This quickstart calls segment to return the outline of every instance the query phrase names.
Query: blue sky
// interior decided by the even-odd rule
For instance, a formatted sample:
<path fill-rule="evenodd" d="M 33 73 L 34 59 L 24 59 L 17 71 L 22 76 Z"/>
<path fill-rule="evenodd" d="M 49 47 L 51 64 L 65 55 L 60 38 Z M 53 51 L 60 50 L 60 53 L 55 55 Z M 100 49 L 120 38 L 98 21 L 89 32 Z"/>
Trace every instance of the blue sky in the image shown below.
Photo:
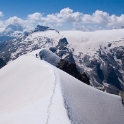
<path fill-rule="evenodd" d="M 23 23 L 23 21 L 30 21 L 30 26 L 33 26 L 37 24 L 37 21 L 39 24 L 48 25 L 54 27 L 61 30 L 65 30 L 78 29 L 83 25 L 82 30 L 88 28 L 98 29 L 107 28 L 114 27 L 112 28 L 117 28 L 121 27 L 124 18 L 122 15 L 124 14 L 124 9 L 123 4 L 124 6 L 124 0 L 0 0 L 0 29 L 4 28 L 3 23 L 5 26 L 11 23 L 15 23 L 12 20 L 16 20 L 21 19 L 19 23 Z M 66 16 L 66 14 L 60 14 L 61 10 L 65 11 L 62 13 L 67 13 L 68 17 L 63 17 L 61 16 Z M 48 18 L 47 15 L 53 15 L 53 17 Z M 30 18 L 29 20 L 29 15 L 34 15 Z M 51 22 L 52 21 L 48 20 L 52 18 L 54 20 Z M 89 18 L 93 18 L 94 21 L 93 21 Z M 92 17 L 87 17 L 87 15 L 91 16 Z M 35 18 L 37 16 L 39 20 Z M 77 20 L 76 18 L 81 18 Z M 34 21 L 31 23 L 32 19 Z M 114 18 L 113 14 L 114 15 L 116 16 Z M 11 22 L 10 19 L 10 17 L 11 18 Z M 55 15 L 58 14 L 57 16 Z"/>

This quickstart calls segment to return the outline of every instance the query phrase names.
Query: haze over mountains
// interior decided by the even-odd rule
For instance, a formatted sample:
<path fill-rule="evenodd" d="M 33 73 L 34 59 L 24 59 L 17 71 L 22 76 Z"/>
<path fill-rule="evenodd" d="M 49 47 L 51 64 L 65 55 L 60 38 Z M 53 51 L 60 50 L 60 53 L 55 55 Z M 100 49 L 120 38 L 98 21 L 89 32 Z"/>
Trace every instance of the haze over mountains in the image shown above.
<path fill-rule="evenodd" d="M 48 27 L 41 26 L 37 26 L 34 30 L 26 33 L 22 33 L 16 38 L 15 39 L 3 42 L 0 42 L 0 58 L 4 58 L 5 62 L 9 62 L 17 58 L 22 55 L 38 49 L 44 48 L 48 48 L 58 56 L 63 59 L 76 63 L 78 69 L 81 73 L 86 72 L 88 76 L 90 79 L 91 85 L 97 88 L 110 93 L 117 94 L 118 94 L 120 90 L 124 90 L 124 38 L 124 34 L 123 36 L 124 29 L 112 30 L 107 30 L 91 32 L 73 31 L 62 31 L 58 32 L 57 30 L 52 29 Z M 4 34 L 7 34 L 13 36 L 12 34 L 18 31 L 17 30 L 18 28 L 20 32 L 24 31 L 22 27 L 13 26 L 11 25 L 7 27 L 13 27 L 13 31 L 4 31 L 3 35 Z M 15 32 L 14 31 L 15 28 Z"/>

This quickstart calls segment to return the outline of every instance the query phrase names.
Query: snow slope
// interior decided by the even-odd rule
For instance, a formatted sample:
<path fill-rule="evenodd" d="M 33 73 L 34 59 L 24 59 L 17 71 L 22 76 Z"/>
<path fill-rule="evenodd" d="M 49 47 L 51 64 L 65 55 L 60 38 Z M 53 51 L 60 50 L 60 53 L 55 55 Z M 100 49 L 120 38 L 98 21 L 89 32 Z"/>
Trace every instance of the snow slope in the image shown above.
<path fill-rule="evenodd" d="M 123 124 L 124 120 L 124 108 L 121 102 L 121 98 L 118 96 L 108 94 L 93 88 L 79 81 L 73 77 L 51 65 L 46 62 L 35 57 L 35 54 L 39 52 L 39 50 L 22 56 L 17 59 L 1 69 L 0 72 L 0 124 L 72 124 Z"/>
<path fill-rule="evenodd" d="M 60 77 L 63 95 L 66 108 L 68 112 L 68 114 L 72 123 L 73 124 L 123 124 L 124 122 L 124 108 L 119 97 L 97 90 L 83 83 L 61 71 L 60 72 Z"/>
<path fill-rule="evenodd" d="M 63 99 L 60 90 L 59 82 L 57 80 L 53 67 L 52 67 L 45 62 L 35 58 L 35 54 L 28 54 L 28 55 L 20 57 L 20 58 L 15 61 L 14 61 L 4 68 L 3 67 L 0 71 L 0 124 L 49 124 L 70 124 L 70 122 L 68 119 L 67 113 L 65 108 L 64 107 Z"/>

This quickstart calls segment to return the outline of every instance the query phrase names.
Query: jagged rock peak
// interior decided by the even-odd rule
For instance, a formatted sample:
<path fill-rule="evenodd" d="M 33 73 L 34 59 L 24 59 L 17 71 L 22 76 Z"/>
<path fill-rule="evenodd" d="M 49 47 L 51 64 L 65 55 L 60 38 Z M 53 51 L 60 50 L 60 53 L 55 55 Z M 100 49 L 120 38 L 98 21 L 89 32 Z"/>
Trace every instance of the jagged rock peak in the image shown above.
<path fill-rule="evenodd" d="M 59 33 L 58 31 L 49 27 L 45 26 L 37 25 L 37 26 L 34 31 L 34 32 L 45 31 L 50 30 L 54 30 Z"/>
<path fill-rule="evenodd" d="M 75 63 L 70 62 L 66 61 L 68 60 L 60 59 L 60 61 L 57 66 L 58 68 L 73 76 L 74 77 L 88 85 L 90 85 L 90 81 L 88 80 L 90 80 L 86 74 L 85 72 L 81 73 L 78 71 Z"/>

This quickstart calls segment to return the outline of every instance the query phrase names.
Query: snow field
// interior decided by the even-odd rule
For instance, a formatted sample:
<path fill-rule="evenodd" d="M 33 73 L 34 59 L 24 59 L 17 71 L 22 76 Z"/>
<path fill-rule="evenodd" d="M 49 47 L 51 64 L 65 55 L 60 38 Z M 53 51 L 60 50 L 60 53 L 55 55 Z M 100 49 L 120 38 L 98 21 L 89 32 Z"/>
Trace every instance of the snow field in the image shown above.
<path fill-rule="evenodd" d="M 10 63 L 9 65 L 4 68 L 0 70 L 0 86 L 1 84 L 0 91 L 0 124 L 54 124 L 62 124 L 67 123 L 65 124 L 70 124 L 64 105 L 59 85 L 58 81 L 55 78 L 55 73 L 50 65 L 45 62 L 35 58 L 35 54 L 27 54 L 27 55 L 20 57 L 16 60 Z"/>
<path fill-rule="evenodd" d="M 22 56 L 17 59 L 1 69 L 0 72 L 0 124 L 123 124 L 124 120 L 124 108 L 121 102 L 121 97 L 102 92 L 87 85 L 64 72 L 51 65 L 46 62 L 35 57 L 35 54 L 41 50 L 38 50 L 31 53 Z"/>
<path fill-rule="evenodd" d="M 73 77 L 60 70 L 58 72 L 60 76 L 62 90 L 65 104 L 66 108 L 68 112 L 68 117 L 69 115 L 71 122 L 72 120 L 72 124 L 123 124 L 124 122 L 124 108 L 121 102 L 121 98 L 118 96 L 106 93 L 93 88 L 85 84 L 84 84 Z"/>

